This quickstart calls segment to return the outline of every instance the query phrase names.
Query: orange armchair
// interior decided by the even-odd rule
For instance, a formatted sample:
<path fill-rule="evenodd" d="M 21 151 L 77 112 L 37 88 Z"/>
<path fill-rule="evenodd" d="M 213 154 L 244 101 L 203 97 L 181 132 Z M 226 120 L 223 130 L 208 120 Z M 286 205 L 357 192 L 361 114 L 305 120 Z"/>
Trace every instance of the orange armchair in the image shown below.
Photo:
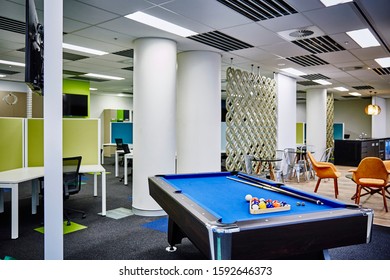
<path fill-rule="evenodd" d="M 373 194 L 377 192 L 382 192 L 383 201 L 386 212 L 388 212 L 387 204 L 386 199 L 386 192 L 388 192 L 389 184 L 389 175 L 390 173 L 386 167 L 390 167 L 390 163 L 382 161 L 380 158 L 374 157 L 367 157 L 362 159 L 357 168 L 348 171 L 353 172 L 352 179 L 357 185 L 356 189 L 355 198 L 355 203 L 359 205 L 361 194 L 362 189 L 366 190 L 368 194 Z"/>
<path fill-rule="evenodd" d="M 315 160 L 315 159 L 310 152 L 306 152 L 312 165 L 312 167 L 315 173 L 318 178 L 314 192 L 317 192 L 318 189 L 320 184 L 321 180 L 324 179 L 330 178 L 334 180 L 334 184 L 335 198 L 337 198 L 338 192 L 338 179 L 341 175 L 341 173 L 337 171 L 336 167 L 331 163 L 329 162 L 319 162 Z"/>

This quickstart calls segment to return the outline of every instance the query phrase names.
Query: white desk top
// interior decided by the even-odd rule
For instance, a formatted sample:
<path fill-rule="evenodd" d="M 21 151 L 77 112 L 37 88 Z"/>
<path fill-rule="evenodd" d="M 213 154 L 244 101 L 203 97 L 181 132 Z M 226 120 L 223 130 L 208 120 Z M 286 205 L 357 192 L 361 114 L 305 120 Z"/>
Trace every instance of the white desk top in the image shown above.
<path fill-rule="evenodd" d="M 44 167 L 27 167 L 25 168 L 21 168 L 0 172 L 0 183 L 7 184 L 14 184 L 23 182 L 39 178 L 44 176 Z M 81 165 L 79 173 L 92 172 L 105 172 L 104 166 L 100 165 Z"/>
<path fill-rule="evenodd" d="M 26 168 L 21 168 L 0 172 L 0 183 L 6 184 L 10 184 L 19 183 L 39 178 L 44 176 L 44 168 L 42 167 L 28 167 Z"/>
<path fill-rule="evenodd" d="M 104 172 L 106 171 L 104 167 L 101 165 L 81 165 L 80 168 L 79 172 L 81 173 L 90 172 Z"/>

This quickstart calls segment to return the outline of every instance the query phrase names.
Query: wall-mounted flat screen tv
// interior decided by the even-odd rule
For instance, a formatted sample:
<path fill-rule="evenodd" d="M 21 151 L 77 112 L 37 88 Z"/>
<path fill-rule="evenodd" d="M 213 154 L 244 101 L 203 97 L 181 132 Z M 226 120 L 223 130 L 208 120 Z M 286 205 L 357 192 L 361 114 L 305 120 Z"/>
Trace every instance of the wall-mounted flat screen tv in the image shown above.
<path fill-rule="evenodd" d="M 87 117 L 88 115 L 88 96 L 86 95 L 70 94 L 63 94 L 63 116 L 72 117 Z"/>
<path fill-rule="evenodd" d="M 38 18 L 34 0 L 26 0 L 26 20 L 25 43 L 25 81 L 28 86 L 34 91 L 42 95 L 43 95 L 43 86 L 44 80 L 43 76 L 44 68 L 44 34 L 43 25 L 40 23 Z"/>

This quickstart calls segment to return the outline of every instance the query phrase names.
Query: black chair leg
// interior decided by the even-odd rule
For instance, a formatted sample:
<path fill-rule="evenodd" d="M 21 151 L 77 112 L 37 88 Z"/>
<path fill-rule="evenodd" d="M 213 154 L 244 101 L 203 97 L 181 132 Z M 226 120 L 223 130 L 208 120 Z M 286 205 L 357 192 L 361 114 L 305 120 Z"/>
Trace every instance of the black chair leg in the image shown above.
<path fill-rule="evenodd" d="M 81 210 L 68 208 L 64 208 L 63 214 L 65 219 L 67 222 L 67 226 L 70 226 L 71 224 L 71 220 L 69 216 L 70 211 L 71 212 L 80 213 L 82 215 L 82 219 L 85 219 L 86 218 L 86 214 L 85 212 Z"/>

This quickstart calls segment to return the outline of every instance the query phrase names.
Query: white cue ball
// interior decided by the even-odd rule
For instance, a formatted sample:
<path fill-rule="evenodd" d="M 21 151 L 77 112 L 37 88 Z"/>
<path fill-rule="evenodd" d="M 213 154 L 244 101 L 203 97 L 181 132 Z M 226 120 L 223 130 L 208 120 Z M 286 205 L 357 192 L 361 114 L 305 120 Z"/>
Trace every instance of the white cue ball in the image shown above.
<path fill-rule="evenodd" d="M 252 205 L 252 207 L 253 210 L 258 210 L 259 208 L 260 207 L 256 204 Z"/>
<path fill-rule="evenodd" d="M 249 202 L 252 198 L 252 195 L 248 194 L 245 196 L 245 200 Z"/>

